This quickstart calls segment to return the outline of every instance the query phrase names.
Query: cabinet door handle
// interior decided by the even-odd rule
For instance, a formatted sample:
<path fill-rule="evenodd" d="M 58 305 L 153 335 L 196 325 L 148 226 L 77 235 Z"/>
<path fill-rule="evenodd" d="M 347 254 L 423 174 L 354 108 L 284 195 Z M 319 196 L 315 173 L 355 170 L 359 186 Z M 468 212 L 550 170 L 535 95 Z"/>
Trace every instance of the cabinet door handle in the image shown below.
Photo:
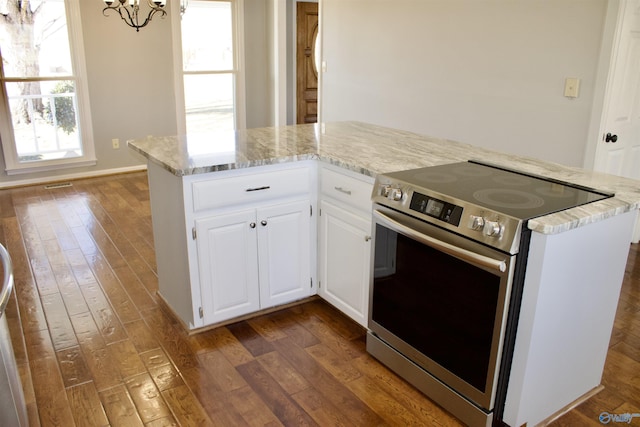
<path fill-rule="evenodd" d="M 270 186 L 264 186 L 260 187 L 250 188 L 246 189 L 246 192 L 250 192 L 259 191 L 270 189 Z"/>
<path fill-rule="evenodd" d="M 370 236 L 365 236 L 365 242 L 367 242 L 371 241 L 372 237 Z"/>
<path fill-rule="evenodd" d="M 252 229 L 256 227 L 256 223 L 255 222 L 251 222 L 249 225 Z"/>
<path fill-rule="evenodd" d="M 351 195 L 351 190 L 346 190 L 341 187 L 334 187 L 335 190 L 348 195 Z"/>
<path fill-rule="evenodd" d="M 262 220 L 261 223 L 262 226 L 266 226 L 267 225 L 267 221 L 266 220 Z"/>

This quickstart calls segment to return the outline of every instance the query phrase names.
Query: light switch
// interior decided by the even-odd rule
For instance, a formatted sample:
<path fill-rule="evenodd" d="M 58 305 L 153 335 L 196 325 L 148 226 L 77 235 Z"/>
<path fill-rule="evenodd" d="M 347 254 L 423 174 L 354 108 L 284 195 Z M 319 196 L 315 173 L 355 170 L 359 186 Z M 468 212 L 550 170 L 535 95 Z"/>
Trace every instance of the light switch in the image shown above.
<path fill-rule="evenodd" d="M 566 78 L 565 82 L 564 95 L 565 97 L 572 98 L 577 98 L 579 95 L 579 89 L 580 79 L 576 78 Z"/>

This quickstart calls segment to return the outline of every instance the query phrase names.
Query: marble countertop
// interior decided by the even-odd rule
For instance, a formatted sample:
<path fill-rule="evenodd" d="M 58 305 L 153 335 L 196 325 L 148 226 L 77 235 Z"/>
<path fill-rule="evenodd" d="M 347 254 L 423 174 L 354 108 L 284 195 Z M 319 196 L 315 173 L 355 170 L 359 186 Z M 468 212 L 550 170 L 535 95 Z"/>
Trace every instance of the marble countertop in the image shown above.
<path fill-rule="evenodd" d="M 640 208 L 640 181 L 633 180 L 524 157 L 501 153 L 466 144 L 358 122 L 331 123 L 287 126 L 274 128 L 251 129 L 234 132 L 210 134 L 202 137 L 157 137 L 128 141 L 129 147 L 176 176 L 181 176 L 304 160 L 316 159 L 373 177 L 377 174 L 469 160 L 477 160 L 559 180 L 614 193 L 615 197 L 529 220 L 529 229 L 545 234 L 555 234 L 626 212 Z"/>

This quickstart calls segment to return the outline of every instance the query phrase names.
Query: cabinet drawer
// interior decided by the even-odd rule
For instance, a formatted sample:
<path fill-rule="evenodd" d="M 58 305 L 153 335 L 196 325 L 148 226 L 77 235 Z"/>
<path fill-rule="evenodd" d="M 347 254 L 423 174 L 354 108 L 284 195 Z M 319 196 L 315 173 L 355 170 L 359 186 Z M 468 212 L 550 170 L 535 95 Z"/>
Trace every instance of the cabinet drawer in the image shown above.
<path fill-rule="evenodd" d="M 322 168 L 320 180 L 320 190 L 323 194 L 344 202 L 349 204 L 356 208 L 366 211 L 370 211 L 371 201 L 371 195 L 373 184 L 354 178 L 327 168 Z"/>
<path fill-rule="evenodd" d="M 276 199 L 280 197 L 293 196 L 300 194 L 308 194 L 310 190 L 309 168 L 304 168 L 266 172 L 252 173 L 244 175 L 196 182 L 192 184 L 193 200 L 193 206 L 194 212 L 198 212 L 225 206 L 244 204 Z"/>

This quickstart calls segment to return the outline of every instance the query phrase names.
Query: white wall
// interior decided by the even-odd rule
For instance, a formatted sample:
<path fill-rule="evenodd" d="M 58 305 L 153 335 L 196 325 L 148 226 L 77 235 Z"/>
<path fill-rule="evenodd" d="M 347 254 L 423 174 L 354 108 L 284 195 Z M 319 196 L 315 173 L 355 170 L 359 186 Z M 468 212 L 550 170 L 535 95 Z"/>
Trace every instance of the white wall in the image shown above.
<path fill-rule="evenodd" d="M 144 162 L 126 147 L 126 140 L 154 135 L 176 134 L 175 111 L 175 101 L 173 88 L 170 19 L 156 16 L 149 25 L 138 32 L 124 24 L 118 14 L 110 13 L 106 18 L 102 13 L 104 2 L 82 0 L 80 4 L 93 131 L 97 166 L 73 168 L 55 171 L 7 176 L 4 170 L 4 160 L 0 159 L 0 184 L 8 187 L 12 183 L 31 182 L 35 180 L 47 180 L 80 174 L 90 175 L 102 171 L 139 166 Z M 114 137 L 120 139 L 120 149 L 114 151 L 111 141 Z"/>
<path fill-rule="evenodd" d="M 90 99 L 98 169 L 116 168 L 141 163 L 140 158 L 132 155 L 125 143 L 128 139 L 141 138 L 151 135 L 158 136 L 176 133 L 176 114 L 173 81 L 172 43 L 170 17 L 161 18 L 157 14 L 148 26 L 138 31 L 125 25 L 117 13 L 108 13 L 108 18 L 102 15 L 103 2 L 93 1 L 81 1 L 81 9 Z M 120 138 L 121 148 L 114 151 L 111 145 L 111 138 Z"/>
<path fill-rule="evenodd" d="M 588 136 L 590 116 L 607 0 L 322 0 L 323 59 L 327 62 L 327 72 L 322 76 L 321 103 L 323 121 L 359 120 L 413 131 L 499 150 L 577 166 L 582 166 Z M 562 95 L 565 77 L 581 78 L 580 98 L 570 100 Z"/>
<path fill-rule="evenodd" d="M 329 70 L 322 76 L 320 97 L 322 120 L 361 120 L 560 162 L 571 165 L 581 165 L 584 154 L 600 42 L 607 0 L 320 0 L 324 58 Z M 97 160 L 97 166 L 35 174 L 9 176 L 0 172 L 0 186 L 32 179 L 50 179 L 71 174 L 89 174 L 145 164 L 125 147 L 126 139 L 177 133 L 173 87 L 170 19 L 156 18 L 137 34 L 116 16 L 103 17 L 101 0 L 80 1 Z M 273 50 L 272 1 L 245 0 L 247 48 L 247 124 L 251 127 L 271 125 L 273 117 L 273 86 L 276 76 L 271 75 Z M 562 96 L 563 81 L 568 75 L 582 78 L 581 98 L 571 101 Z M 111 148 L 112 137 L 122 141 L 119 151 Z M 287 0 L 287 11 L 294 10 L 294 0 Z M 293 100 L 289 78 L 288 101 Z M 289 74 L 294 73 L 289 60 Z M 0 171 L 5 169 L 0 157 Z"/>
<path fill-rule="evenodd" d="M 264 127 L 272 124 L 272 116 L 273 92 L 270 88 L 269 75 L 266 71 L 271 68 L 271 54 L 273 42 L 269 29 L 268 17 L 272 15 L 271 8 L 264 0 L 244 0 L 244 24 L 245 32 L 244 36 L 245 60 L 246 120 L 246 128 Z"/>

